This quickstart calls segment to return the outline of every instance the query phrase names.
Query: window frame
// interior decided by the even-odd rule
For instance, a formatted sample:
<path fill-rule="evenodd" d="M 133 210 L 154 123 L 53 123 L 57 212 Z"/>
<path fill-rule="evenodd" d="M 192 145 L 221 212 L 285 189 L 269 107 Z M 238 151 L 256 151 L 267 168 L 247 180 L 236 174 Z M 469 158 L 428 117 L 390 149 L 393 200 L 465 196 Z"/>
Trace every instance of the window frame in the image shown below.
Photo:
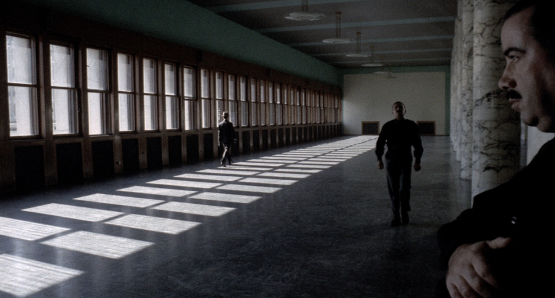
<path fill-rule="evenodd" d="M 39 50 L 40 42 L 39 38 L 31 34 L 23 34 L 10 31 L 6 31 L 4 35 L 4 49 L 6 52 L 5 60 L 6 58 L 6 98 L 8 105 L 7 117 L 8 115 L 7 124 L 9 125 L 8 136 L 11 139 L 32 139 L 41 138 L 44 134 L 44 129 L 41 124 L 42 122 L 43 101 L 40 97 L 40 93 L 41 79 L 39 73 L 39 68 L 41 64 L 40 49 Z M 8 48 L 8 36 L 30 40 L 31 56 L 30 66 L 32 67 L 33 73 L 31 76 L 32 83 L 9 82 L 9 64 L 8 57 L 9 53 Z M 34 105 L 29 110 L 31 121 L 30 130 L 32 130 L 32 134 L 16 135 L 12 135 L 11 123 L 12 113 L 10 102 L 10 87 L 19 88 L 28 88 L 31 92 L 30 105 Z M 16 118 L 15 126 L 17 127 L 17 120 Z M 15 112 L 17 117 L 17 109 Z"/>

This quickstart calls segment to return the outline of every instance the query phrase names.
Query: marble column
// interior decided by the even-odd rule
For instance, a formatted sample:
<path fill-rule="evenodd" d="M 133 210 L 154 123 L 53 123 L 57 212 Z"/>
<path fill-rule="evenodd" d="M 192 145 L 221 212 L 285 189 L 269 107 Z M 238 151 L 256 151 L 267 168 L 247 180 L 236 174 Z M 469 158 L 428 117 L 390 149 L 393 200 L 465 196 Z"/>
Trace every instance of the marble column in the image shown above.
<path fill-rule="evenodd" d="M 473 125 L 473 67 L 474 59 L 473 55 L 474 39 L 474 0 L 462 0 L 462 15 L 461 26 L 462 30 L 461 71 L 461 78 L 460 82 L 461 86 L 460 104 L 461 106 L 460 110 L 461 118 L 459 122 L 461 126 L 459 140 L 459 144 L 461 167 L 461 178 L 466 179 L 471 179 L 472 175 Z"/>
<path fill-rule="evenodd" d="M 452 56 L 451 61 L 451 84 L 450 88 L 451 94 L 451 129 L 450 127 L 451 135 L 451 139 L 455 153 L 456 151 L 457 160 L 459 160 L 459 140 L 460 134 L 459 130 L 460 128 L 459 124 L 461 116 L 460 115 L 460 95 L 459 91 L 460 83 L 460 73 L 461 57 L 460 46 L 462 42 L 461 26 L 462 6 L 461 4 L 463 0 L 458 0 L 458 13 L 455 22 Z"/>
<path fill-rule="evenodd" d="M 517 1 L 481 0 L 474 0 L 474 7 L 473 100 L 473 114 L 472 196 L 489 189 L 509 180 L 519 169 L 520 131 L 520 125 L 518 116 L 509 106 L 504 93 L 498 87 L 498 80 L 502 74 L 505 63 L 501 48 L 500 37 L 504 13 Z"/>

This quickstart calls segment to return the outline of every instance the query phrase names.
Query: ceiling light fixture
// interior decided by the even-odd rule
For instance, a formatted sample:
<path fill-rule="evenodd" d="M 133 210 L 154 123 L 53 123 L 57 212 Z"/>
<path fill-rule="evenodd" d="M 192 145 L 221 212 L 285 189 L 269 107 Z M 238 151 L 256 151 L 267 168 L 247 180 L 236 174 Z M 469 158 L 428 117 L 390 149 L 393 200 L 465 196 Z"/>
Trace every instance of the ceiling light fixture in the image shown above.
<path fill-rule="evenodd" d="M 302 0 L 302 7 L 301 12 L 293 12 L 286 16 L 285 17 L 286 19 L 298 21 L 313 21 L 322 19 L 326 16 L 325 15 L 321 13 L 312 13 L 308 12 L 308 0 Z"/>
<path fill-rule="evenodd" d="M 371 53 L 372 59 L 370 63 L 365 63 L 360 65 L 363 67 L 382 67 L 384 65 L 383 62 L 383 54 L 382 57 L 382 62 L 374 62 L 374 47 L 372 44 L 371 49 Z"/>
<path fill-rule="evenodd" d="M 369 57 L 369 55 L 361 53 L 361 32 L 356 32 L 356 53 L 352 54 L 348 54 L 345 56 L 349 57 L 360 58 L 365 58 Z"/>
<path fill-rule="evenodd" d="M 336 37 L 334 38 L 324 39 L 323 41 L 324 43 L 337 44 L 346 44 L 351 42 L 351 39 L 341 38 L 341 12 L 336 12 Z"/>

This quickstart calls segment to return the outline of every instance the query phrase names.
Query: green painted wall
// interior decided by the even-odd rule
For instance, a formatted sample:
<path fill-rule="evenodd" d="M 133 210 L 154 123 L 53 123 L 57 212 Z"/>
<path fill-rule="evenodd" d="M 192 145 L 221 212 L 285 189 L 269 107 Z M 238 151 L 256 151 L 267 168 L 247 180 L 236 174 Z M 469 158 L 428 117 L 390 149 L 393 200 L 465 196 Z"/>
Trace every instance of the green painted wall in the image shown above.
<path fill-rule="evenodd" d="M 341 76 L 336 68 L 296 50 L 228 20 L 214 13 L 183 0 L 24 0 L 30 3 L 77 16 L 152 36 L 205 51 L 263 66 L 295 75 L 337 86 L 340 85 Z"/>

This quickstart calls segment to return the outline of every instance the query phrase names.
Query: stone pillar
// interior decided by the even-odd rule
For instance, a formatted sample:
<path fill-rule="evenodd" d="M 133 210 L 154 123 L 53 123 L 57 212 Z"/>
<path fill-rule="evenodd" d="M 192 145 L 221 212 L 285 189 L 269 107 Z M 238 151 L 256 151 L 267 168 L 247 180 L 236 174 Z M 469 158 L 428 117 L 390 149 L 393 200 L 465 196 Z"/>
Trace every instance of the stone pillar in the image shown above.
<path fill-rule="evenodd" d="M 451 96 L 451 119 L 450 123 L 451 139 L 458 161 L 459 149 L 459 140 L 460 134 L 459 130 L 460 114 L 460 100 L 459 96 L 460 76 L 460 62 L 461 54 L 459 49 L 462 42 L 461 26 L 462 6 L 461 4 L 463 0 L 458 0 L 458 13 L 455 22 L 452 56 L 451 61 L 451 84 L 450 88 Z"/>
<path fill-rule="evenodd" d="M 459 141 L 459 145 L 461 166 L 461 178 L 466 179 L 471 179 L 472 175 L 472 152 L 473 136 L 472 132 L 473 120 L 473 67 L 474 27 L 474 0 L 462 0 L 462 15 L 461 26 L 462 30 L 461 71 L 461 93 L 460 98 L 461 112 L 460 110 L 461 118 L 459 122 L 461 126 Z"/>
<path fill-rule="evenodd" d="M 504 94 L 498 87 L 498 80 L 501 76 L 505 65 L 501 47 L 500 36 L 504 14 L 516 1 L 506 1 L 486 0 L 474 0 L 474 7 L 473 90 L 473 151 L 472 160 L 472 196 L 508 181 L 519 169 L 520 131 L 520 124 L 517 114 L 509 106 Z"/>

